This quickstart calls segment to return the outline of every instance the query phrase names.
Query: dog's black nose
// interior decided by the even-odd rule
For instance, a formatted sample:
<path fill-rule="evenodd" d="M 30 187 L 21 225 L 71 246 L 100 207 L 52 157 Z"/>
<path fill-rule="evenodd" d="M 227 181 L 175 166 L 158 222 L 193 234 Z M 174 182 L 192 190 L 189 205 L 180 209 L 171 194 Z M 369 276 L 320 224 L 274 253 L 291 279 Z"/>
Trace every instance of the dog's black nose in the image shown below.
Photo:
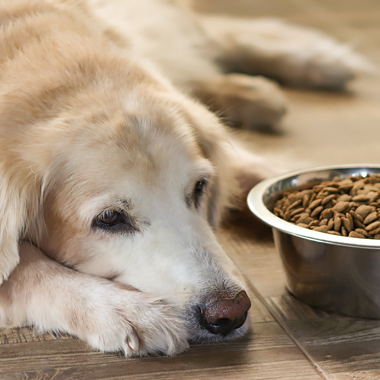
<path fill-rule="evenodd" d="M 215 334 L 227 335 L 229 332 L 242 326 L 246 319 L 248 310 L 251 306 L 250 299 L 245 291 L 241 291 L 233 298 L 224 298 L 208 303 L 205 308 L 201 309 L 201 322 L 202 326 L 212 333 Z"/>

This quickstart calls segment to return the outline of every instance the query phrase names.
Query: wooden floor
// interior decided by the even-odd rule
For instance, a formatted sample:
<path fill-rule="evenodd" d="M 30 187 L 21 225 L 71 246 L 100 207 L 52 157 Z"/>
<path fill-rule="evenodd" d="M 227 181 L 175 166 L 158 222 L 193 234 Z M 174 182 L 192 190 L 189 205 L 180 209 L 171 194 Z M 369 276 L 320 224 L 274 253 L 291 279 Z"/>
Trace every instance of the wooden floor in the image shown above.
<path fill-rule="evenodd" d="M 281 263 L 271 239 L 270 231 L 250 220 L 235 221 L 219 233 L 220 241 L 245 275 L 250 286 L 253 303 L 252 312 L 252 331 L 245 339 L 236 342 L 208 345 L 193 345 L 186 353 L 170 359 L 159 357 L 127 360 L 121 356 L 104 354 L 92 351 L 84 344 L 70 337 L 46 335 L 40 336 L 27 329 L 0 330 L 0 379 L 163 379 L 167 380 L 182 379 L 278 379 L 283 380 L 310 379 L 380 379 L 380 321 L 355 319 L 322 312 L 297 301 L 287 293 Z M 306 162 L 317 164 L 380 162 L 380 78 L 359 78 L 345 94 L 286 90 L 291 109 L 283 124 L 283 133 L 278 135 L 242 134 L 249 146 L 265 155 L 276 154 L 289 162 L 289 170 L 304 167 Z M 290 21 L 319 28 L 345 41 L 353 41 L 361 52 L 380 64 L 380 4 L 374 0 L 209 0 L 201 2 L 203 11 L 228 13 L 243 17 L 256 16 L 279 16 Z"/>

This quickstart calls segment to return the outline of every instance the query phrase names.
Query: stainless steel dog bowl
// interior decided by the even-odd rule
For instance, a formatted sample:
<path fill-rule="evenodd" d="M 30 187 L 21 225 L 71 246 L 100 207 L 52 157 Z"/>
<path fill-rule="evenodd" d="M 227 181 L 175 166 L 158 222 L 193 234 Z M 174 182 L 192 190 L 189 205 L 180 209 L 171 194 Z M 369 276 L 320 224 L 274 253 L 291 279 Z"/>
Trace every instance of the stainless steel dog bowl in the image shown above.
<path fill-rule="evenodd" d="M 380 318 L 380 240 L 363 239 L 336 236 L 299 227 L 276 216 L 271 211 L 275 201 L 280 195 L 282 191 L 297 186 L 312 185 L 319 181 L 332 179 L 337 176 L 346 178 L 352 175 L 380 173 L 380 165 L 363 164 L 361 165 L 345 165 L 330 167 L 322 167 L 294 172 L 262 181 L 251 190 L 248 196 L 248 205 L 252 212 L 260 219 L 272 227 L 276 246 L 281 256 L 287 279 L 287 287 L 294 296 L 312 306 L 350 316 L 369 318 Z"/>

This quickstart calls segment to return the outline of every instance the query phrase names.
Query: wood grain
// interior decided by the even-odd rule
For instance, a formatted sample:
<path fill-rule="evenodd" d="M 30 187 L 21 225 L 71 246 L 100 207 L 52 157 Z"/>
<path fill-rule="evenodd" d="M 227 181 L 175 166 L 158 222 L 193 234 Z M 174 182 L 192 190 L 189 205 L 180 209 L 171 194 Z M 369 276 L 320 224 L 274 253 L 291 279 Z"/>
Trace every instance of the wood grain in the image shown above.
<path fill-rule="evenodd" d="M 180 372 L 183 378 L 209 378 L 211 373 L 223 379 L 242 378 L 251 373 L 257 373 L 258 378 L 274 378 L 280 373 L 286 378 L 292 378 L 295 374 L 292 362 L 297 365 L 297 371 L 311 379 L 320 379 L 313 366 L 308 362 L 295 344 L 276 322 L 253 323 L 252 332 L 244 339 L 226 344 L 193 345 L 191 349 L 184 354 L 173 358 L 157 357 L 138 359 L 126 359 L 120 355 L 102 354 L 88 349 L 86 345 L 74 339 L 39 341 L 5 344 L 0 347 L 1 379 L 46 379 L 50 378 L 59 379 L 105 379 L 128 378 L 144 379 L 169 377 L 175 380 Z"/>

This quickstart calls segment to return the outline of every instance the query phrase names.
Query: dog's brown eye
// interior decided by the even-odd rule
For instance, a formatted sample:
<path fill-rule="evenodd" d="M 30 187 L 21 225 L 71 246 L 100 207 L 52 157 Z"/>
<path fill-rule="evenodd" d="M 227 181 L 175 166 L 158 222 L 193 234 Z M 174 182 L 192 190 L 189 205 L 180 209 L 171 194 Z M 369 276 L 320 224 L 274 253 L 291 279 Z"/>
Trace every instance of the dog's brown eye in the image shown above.
<path fill-rule="evenodd" d="M 97 220 L 98 222 L 108 226 L 113 226 L 124 222 L 124 216 L 120 213 L 114 210 L 107 210 L 98 216 Z"/>
<path fill-rule="evenodd" d="M 202 180 L 198 180 L 195 185 L 194 189 L 194 193 L 197 194 L 203 193 L 206 183 L 206 180 L 204 179 L 200 179 Z"/>
<path fill-rule="evenodd" d="M 201 198 L 205 191 L 207 183 L 207 179 L 203 178 L 199 180 L 195 184 L 193 192 L 195 206 L 198 207 L 200 203 Z"/>
<path fill-rule="evenodd" d="M 130 217 L 126 215 L 123 211 L 111 210 L 105 210 L 94 219 L 92 223 L 92 228 L 99 229 L 110 232 L 127 232 L 138 231 L 138 228 L 134 226 L 134 224 Z"/>

